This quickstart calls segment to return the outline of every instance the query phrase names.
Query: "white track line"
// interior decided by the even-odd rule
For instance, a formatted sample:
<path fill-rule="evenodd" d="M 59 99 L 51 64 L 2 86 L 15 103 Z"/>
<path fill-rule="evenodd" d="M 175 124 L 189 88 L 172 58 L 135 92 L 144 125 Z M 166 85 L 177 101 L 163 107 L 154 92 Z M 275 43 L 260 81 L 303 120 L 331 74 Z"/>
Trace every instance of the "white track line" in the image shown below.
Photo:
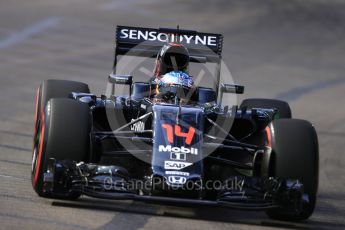
<path fill-rule="evenodd" d="M 13 34 L 2 40 L 0 40 L 0 49 L 5 49 L 22 42 L 43 31 L 49 28 L 51 28 L 59 24 L 60 20 L 60 18 L 52 17 L 32 25 L 24 29 L 23 30 Z"/>
<path fill-rule="evenodd" d="M 0 174 L 0 178 L 8 178 L 18 180 L 24 181 L 28 181 L 30 179 L 18 177 L 9 175 L 6 175 Z"/>

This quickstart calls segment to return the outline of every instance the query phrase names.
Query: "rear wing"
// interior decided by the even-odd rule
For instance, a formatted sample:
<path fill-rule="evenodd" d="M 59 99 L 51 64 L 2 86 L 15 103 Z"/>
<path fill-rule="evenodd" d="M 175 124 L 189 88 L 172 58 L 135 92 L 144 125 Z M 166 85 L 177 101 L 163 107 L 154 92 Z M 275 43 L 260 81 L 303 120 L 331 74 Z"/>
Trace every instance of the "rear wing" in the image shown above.
<path fill-rule="evenodd" d="M 185 46 L 188 50 L 190 54 L 190 62 L 200 62 L 202 63 L 211 62 L 220 64 L 222 49 L 223 37 L 221 34 L 205 33 L 189 30 L 162 28 L 157 29 L 151 28 L 132 27 L 124 26 L 116 26 L 116 42 L 114 63 L 113 70 L 114 74 L 116 71 L 117 59 L 118 55 L 128 55 L 155 58 L 163 45 L 169 42 L 177 41 Z"/>

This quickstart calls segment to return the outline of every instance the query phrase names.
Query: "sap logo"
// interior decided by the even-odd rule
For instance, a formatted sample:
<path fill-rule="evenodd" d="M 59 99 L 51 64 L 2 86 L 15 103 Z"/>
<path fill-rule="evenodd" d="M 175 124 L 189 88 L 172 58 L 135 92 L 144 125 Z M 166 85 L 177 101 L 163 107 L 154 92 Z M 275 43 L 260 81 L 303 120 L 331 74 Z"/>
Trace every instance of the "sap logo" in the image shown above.
<path fill-rule="evenodd" d="M 144 131 L 145 129 L 145 123 L 141 121 L 139 121 L 130 126 L 130 129 L 133 131 L 138 131 L 136 132 Z M 133 121 L 134 121 L 134 119 L 130 120 Z"/>
<path fill-rule="evenodd" d="M 191 163 L 184 162 L 172 161 L 165 161 L 164 166 L 165 169 L 169 169 L 178 170 L 185 168 L 193 164 Z"/>
<path fill-rule="evenodd" d="M 171 184 L 177 184 L 182 185 L 186 183 L 186 177 L 178 176 L 169 176 L 168 178 L 168 182 Z"/>
<path fill-rule="evenodd" d="M 170 145 L 165 146 L 163 145 L 159 145 L 159 152 L 167 152 L 184 153 L 189 153 L 194 155 L 198 155 L 198 149 L 196 148 L 188 148 L 181 146 L 183 147 L 173 147 Z"/>

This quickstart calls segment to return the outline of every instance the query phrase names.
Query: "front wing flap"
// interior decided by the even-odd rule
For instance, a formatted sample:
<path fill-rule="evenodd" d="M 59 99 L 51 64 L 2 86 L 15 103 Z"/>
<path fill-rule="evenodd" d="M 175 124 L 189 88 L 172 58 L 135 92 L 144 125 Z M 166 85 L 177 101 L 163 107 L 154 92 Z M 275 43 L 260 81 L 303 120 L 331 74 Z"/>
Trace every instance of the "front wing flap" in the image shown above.
<path fill-rule="evenodd" d="M 297 180 L 273 178 L 253 178 L 245 177 L 237 178 L 240 188 L 232 186 L 223 186 L 219 187 L 217 198 L 212 200 L 201 198 L 197 199 L 165 196 L 157 196 L 150 194 L 150 189 L 157 183 L 163 182 L 154 182 L 149 179 L 140 183 L 136 180 L 131 179 L 125 171 L 118 167 L 114 166 L 103 166 L 91 164 L 77 163 L 69 160 L 57 161 L 54 159 L 49 159 L 48 167 L 44 175 L 44 193 L 51 194 L 57 197 L 67 197 L 71 193 L 78 193 L 93 197 L 105 199 L 124 200 L 132 200 L 159 203 L 172 203 L 180 205 L 195 205 L 218 206 L 238 209 L 255 210 L 263 210 L 280 207 L 287 207 L 293 210 L 302 210 L 302 206 L 304 202 L 308 202 L 308 197 L 303 192 L 303 185 Z M 229 179 L 231 181 L 235 178 Z"/>

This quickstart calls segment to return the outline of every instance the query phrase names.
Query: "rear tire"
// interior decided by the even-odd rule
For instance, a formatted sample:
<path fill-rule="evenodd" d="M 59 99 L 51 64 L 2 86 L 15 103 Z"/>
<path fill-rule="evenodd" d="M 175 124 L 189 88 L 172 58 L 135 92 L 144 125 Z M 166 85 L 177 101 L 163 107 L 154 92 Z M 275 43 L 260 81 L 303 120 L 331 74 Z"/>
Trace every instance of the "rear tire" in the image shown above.
<path fill-rule="evenodd" d="M 48 101 L 52 98 L 67 98 L 71 92 L 90 93 L 88 85 L 84 83 L 74 81 L 64 80 L 49 79 L 44 81 L 39 87 L 36 94 L 36 103 L 34 127 L 34 140 L 36 137 L 36 132 L 37 132 L 42 113 L 44 113 L 44 109 Z"/>
<path fill-rule="evenodd" d="M 292 212 L 282 208 L 273 209 L 266 212 L 268 216 L 274 219 L 293 221 L 297 221 L 304 220 L 311 216 L 315 208 L 318 185 L 319 156 L 318 151 L 318 141 L 317 134 L 313 126 L 308 121 L 295 119 L 279 119 L 272 122 L 269 127 L 268 136 L 271 135 L 272 157 L 273 155 L 270 168 L 270 176 L 281 178 L 299 179 L 304 184 L 304 193 L 309 196 L 309 203 L 304 204 L 301 212 Z"/>
<path fill-rule="evenodd" d="M 278 109 L 279 114 L 279 118 L 291 118 L 292 116 L 290 107 L 288 103 L 284 101 L 273 99 L 249 98 L 251 99 L 247 99 L 243 100 L 240 106 L 241 109 L 246 108 L 248 109 L 257 108 L 271 109 L 274 108 Z"/>
<path fill-rule="evenodd" d="M 41 98 L 41 106 L 45 106 L 48 101 L 52 98 L 68 98 L 68 97 L 71 92 L 90 93 L 90 91 L 88 85 L 84 83 L 74 81 L 49 79 L 50 80 L 46 80 L 42 83 Z"/>

